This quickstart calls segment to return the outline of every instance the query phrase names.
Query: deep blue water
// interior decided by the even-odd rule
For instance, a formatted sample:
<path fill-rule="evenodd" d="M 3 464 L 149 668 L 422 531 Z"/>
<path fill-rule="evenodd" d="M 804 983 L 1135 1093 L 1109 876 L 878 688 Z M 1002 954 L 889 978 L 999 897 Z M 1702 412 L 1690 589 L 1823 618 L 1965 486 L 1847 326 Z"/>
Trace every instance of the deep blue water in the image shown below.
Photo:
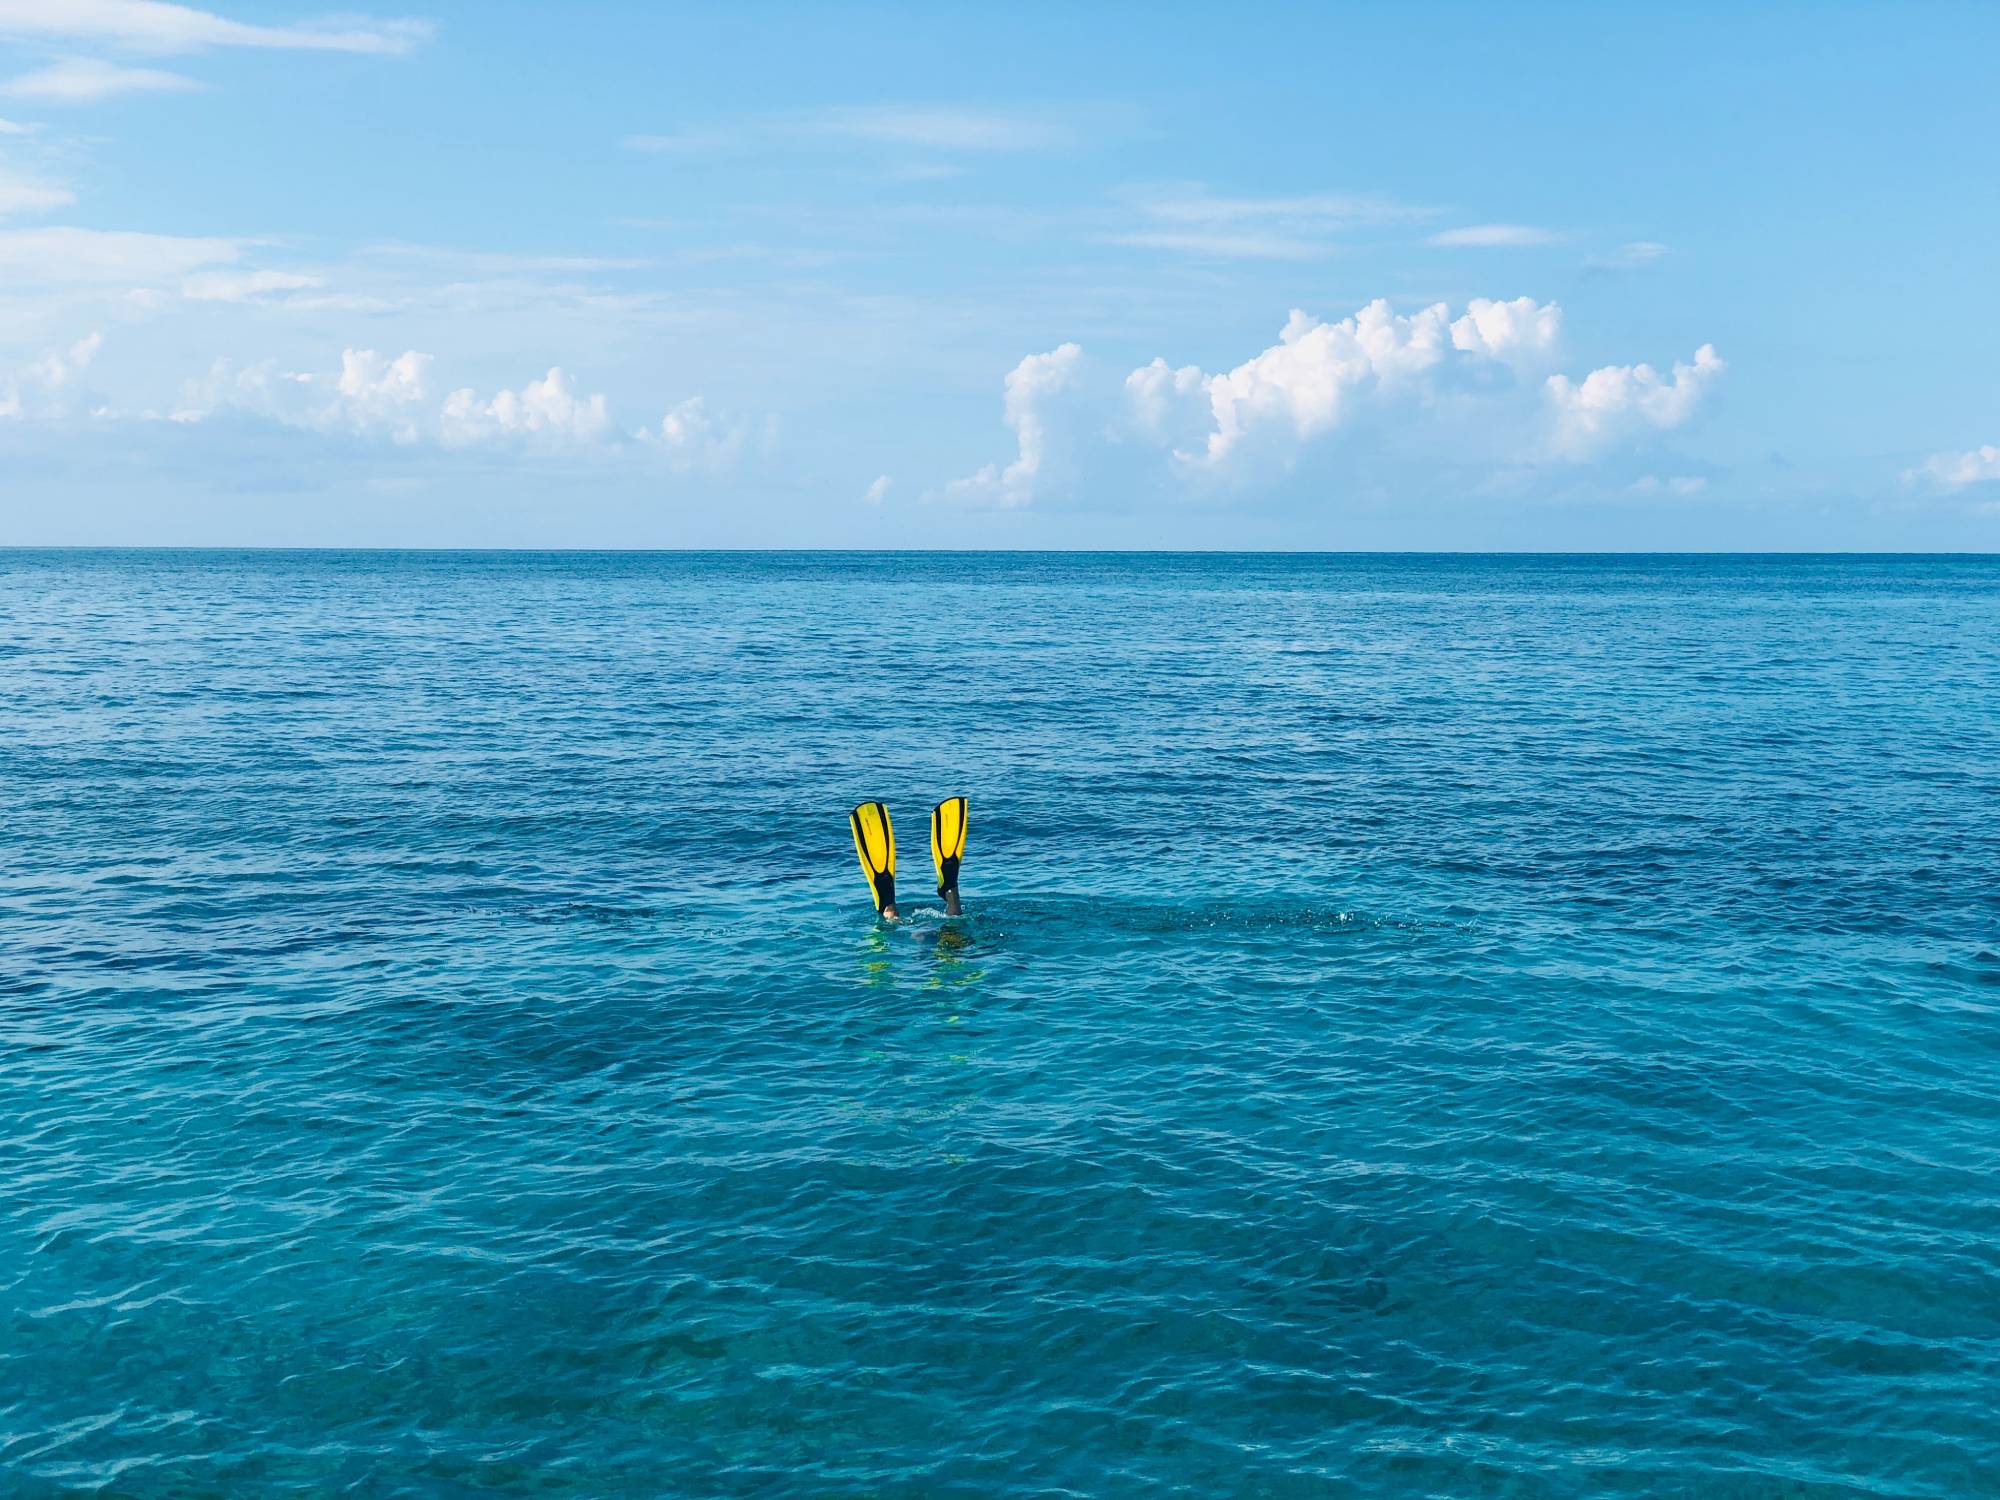
<path fill-rule="evenodd" d="M 0 553 L 0 1492 L 150 1496 L 1993 1496 L 2000 1478 L 2000 559 L 75 553 Z M 898 816 L 906 923 L 877 924 L 848 840 L 847 805 L 878 796 Z M 924 812 L 952 792 L 971 797 L 965 921 L 945 924 L 928 894 Z"/>

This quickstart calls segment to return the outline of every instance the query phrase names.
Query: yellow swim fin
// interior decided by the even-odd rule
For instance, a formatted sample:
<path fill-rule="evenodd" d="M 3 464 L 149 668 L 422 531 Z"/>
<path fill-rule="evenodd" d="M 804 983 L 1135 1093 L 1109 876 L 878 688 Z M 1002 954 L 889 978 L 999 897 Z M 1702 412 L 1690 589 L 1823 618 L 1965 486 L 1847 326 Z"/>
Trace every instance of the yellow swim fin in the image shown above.
<path fill-rule="evenodd" d="M 958 883 L 959 868 L 966 837 L 968 804 L 966 797 L 960 796 L 941 801 L 933 810 L 930 824 L 931 848 L 938 879 L 939 896 L 955 899 Z"/>
<path fill-rule="evenodd" d="M 895 850 L 893 830 L 888 810 L 882 802 L 867 802 L 854 807 L 850 819 L 856 850 L 879 913 L 894 906 Z"/>

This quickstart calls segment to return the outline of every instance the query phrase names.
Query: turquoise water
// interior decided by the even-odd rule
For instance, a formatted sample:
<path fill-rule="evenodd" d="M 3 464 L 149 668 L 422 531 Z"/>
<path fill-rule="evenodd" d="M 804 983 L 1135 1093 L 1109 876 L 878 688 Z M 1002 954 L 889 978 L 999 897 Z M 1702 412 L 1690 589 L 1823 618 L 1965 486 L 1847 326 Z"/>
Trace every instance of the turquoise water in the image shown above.
<path fill-rule="evenodd" d="M 3 553 L 0 580 L 0 1491 L 138 1496 L 1994 1496 L 2000 1473 L 2000 560 L 1891 559 Z M 846 806 L 876 796 L 899 818 L 906 923 L 877 925 L 848 841 Z M 924 812 L 952 792 L 972 798 L 963 921 L 945 923 L 927 889 Z"/>

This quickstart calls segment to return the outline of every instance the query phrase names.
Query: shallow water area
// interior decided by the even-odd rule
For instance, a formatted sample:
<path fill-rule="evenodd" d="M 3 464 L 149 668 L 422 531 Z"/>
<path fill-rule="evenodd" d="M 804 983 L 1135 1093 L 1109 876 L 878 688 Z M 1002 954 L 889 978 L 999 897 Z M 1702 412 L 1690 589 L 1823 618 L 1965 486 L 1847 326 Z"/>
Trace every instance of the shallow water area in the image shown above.
<path fill-rule="evenodd" d="M 1981 558 L 1609 558 L 0 552 L 0 1472 L 8 1495 L 1428 1495 L 1981 1496 L 2000 1492 L 2000 742 L 2000 562 Z M 896 816 L 905 922 L 876 923 L 847 837 L 846 807 L 879 796 Z M 950 793 L 971 798 L 963 919 L 930 897 L 924 814 Z"/>

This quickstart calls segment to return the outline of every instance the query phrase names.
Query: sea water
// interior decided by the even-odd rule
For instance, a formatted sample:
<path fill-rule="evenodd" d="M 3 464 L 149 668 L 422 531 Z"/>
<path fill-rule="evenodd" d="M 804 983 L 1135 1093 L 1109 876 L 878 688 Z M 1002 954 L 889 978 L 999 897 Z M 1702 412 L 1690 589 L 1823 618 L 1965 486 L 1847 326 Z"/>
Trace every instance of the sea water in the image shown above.
<path fill-rule="evenodd" d="M 1994 1496 L 2000 1478 L 2000 563 L 1990 558 L 0 553 L 0 1491 L 135 1496 Z M 878 923 L 848 838 L 847 807 L 879 797 L 896 817 L 904 922 Z M 964 920 L 945 921 L 930 888 L 927 809 L 970 797 Z"/>

